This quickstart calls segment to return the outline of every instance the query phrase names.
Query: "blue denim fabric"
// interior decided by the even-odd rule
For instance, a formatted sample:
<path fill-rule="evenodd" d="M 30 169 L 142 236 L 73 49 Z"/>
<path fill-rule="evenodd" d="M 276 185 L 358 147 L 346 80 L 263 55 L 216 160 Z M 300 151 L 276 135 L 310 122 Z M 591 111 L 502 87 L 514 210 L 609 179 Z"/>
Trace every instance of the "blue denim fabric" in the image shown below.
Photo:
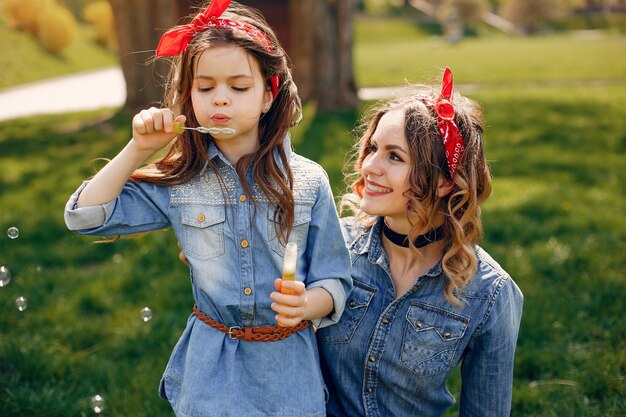
<path fill-rule="evenodd" d="M 243 189 L 233 167 L 212 143 L 208 155 L 218 167 L 222 181 L 209 169 L 189 183 L 176 186 L 161 186 L 129 181 L 117 199 L 101 206 L 75 208 L 75 202 L 83 186 L 74 193 L 67 204 L 65 216 L 68 227 L 81 233 L 96 235 L 118 235 L 172 227 L 190 264 L 193 300 L 202 312 L 228 326 L 276 325 L 269 295 L 274 289 L 274 280 L 281 276 L 284 247 L 277 239 L 272 207 L 255 185 L 254 191 L 257 202 L 256 213 L 250 200 L 244 198 Z M 198 320 L 192 313 L 167 365 L 160 387 L 160 395 L 169 400 L 178 417 L 240 416 L 324 416 L 326 395 L 314 332 L 311 327 L 278 342 L 249 342 L 233 339 Z M 337 321 L 342 314 L 351 285 L 349 254 L 344 243 L 327 176 L 320 166 L 292 152 L 288 152 L 294 177 L 295 221 L 289 240 L 298 243 L 297 279 L 305 281 L 307 288 L 324 287 L 333 297 L 335 311 L 315 324 L 324 327 Z"/>
<path fill-rule="evenodd" d="M 460 417 L 506 417 L 510 413 L 514 355 L 522 310 L 523 296 L 511 277 L 483 250 L 477 247 L 478 271 L 463 292 L 460 307 L 455 307 L 442 296 L 445 282 L 441 262 L 419 278 L 407 293 L 396 299 L 387 257 L 381 243 L 381 218 L 369 229 L 351 224 L 353 218 L 341 219 L 351 255 L 354 288 L 348 299 L 346 309 L 338 324 L 320 330 L 317 334 L 323 373 L 330 395 L 327 416 L 410 417 L 440 417 L 455 401 L 445 384 L 452 369 L 461 363 L 463 385 L 460 402 Z"/>

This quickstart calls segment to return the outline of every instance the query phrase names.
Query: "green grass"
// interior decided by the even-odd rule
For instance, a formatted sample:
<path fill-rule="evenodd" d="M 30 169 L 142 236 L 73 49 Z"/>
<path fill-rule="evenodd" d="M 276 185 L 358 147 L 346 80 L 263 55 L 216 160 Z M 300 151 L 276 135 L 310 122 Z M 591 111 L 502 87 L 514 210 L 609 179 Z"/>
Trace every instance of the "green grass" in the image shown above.
<path fill-rule="evenodd" d="M 33 36 L 24 32 L 15 30 L 7 27 L 3 10 L 0 4 L 0 48 L 3 52 L 0 56 L 0 89 L 73 73 L 118 65 L 117 53 L 105 49 L 95 44 L 93 31 L 82 23 L 72 43 L 58 55 L 51 54 L 45 51 Z"/>
<path fill-rule="evenodd" d="M 512 416 L 620 417 L 626 408 L 626 325 L 622 317 L 626 283 L 626 225 L 623 220 L 626 209 L 626 89 L 623 66 L 614 47 L 624 41 L 610 37 L 572 50 L 570 65 L 576 76 L 556 72 L 566 55 L 555 57 L 552 51 L 565 38 L 490 39 L 428 49 L 433 40 L 407 27 L 395 29 L 415 39 L 398 44 L 376 37 L 367 42 L 371 50 L 387 54 L 369 64 L 357 58 L 357 75 L 366 64 L 372 72 L 395 61 L 398 73 L 416 80 L 433 80 L 437 66 L 451 64 L 460 83 L 482 83 L 466 92 L 485 108 L 487 154 L 494 173 L 494 192 L 484 207 L 485 238 L 483 246 L 512 274 L 526 296 L 516 359 Z M 62 219 L 64 203 L 77 186 L 102 164 L 93 159 L 114 156 L 128 140 L 131 120 L 108 111 L 27 118 L 0 124 L 0 263 L 11 270 L 14 280 L 0 291 L 0 415 L 6 417 L 38 415 L 50 417 L 91 416 L 89 398 L 100 393 L 108 405 L 103 415 L 148 416 L 173 416 L 167 403 L 158 398 L 156 389 L 165 364 L 190 312 L 192 300 L 186 267 L 177 261 L 178 250 L 172 232 L 159 232 L 110 244 L 94 244 L 95 239 L 67 232 Z M 341 170 L 352 141 L 351 131 L 366 102 L 359 111 L 324 114 L 307 104 L 303 124 L 294 131 L 295 150 L 322 163 L 329 173 L 336 196 L 343 190 Z M 526 51 L 536 51 L 542 57 L 525 57 L 537 66 L 533 74 L 518 70 L 506 45 L 525 45 Z M 140 320 L 140 310 L 146 305 L 154 311 L 154 318 L 146 324 Z M 29 307 L 20 313 L 13 304 L 18 295 L 27 296 Z M 384 71 L 370 85 L 396 84 Z M 5 234 L 10 225 L 19 227 L 20 237 L 11 241 Z M 456 371 L 450 385 L 453 393 L 459 393 L 459 377 Z M 485 62 L 499 43 L 503 56 Z M 577 81 L 604 78 L 603 84 L 581 84 Z M 415 59 L 405 54 L 412 41 Z M 589 58 L 594 49 L 608 51 Z M 604 54 L 613 57 L 614 69 Z M 475 55 L 474 61 L 459 58 Z"/>
<path fill-rule="evenodd" d="M 607 79 L 621 83 L 626 83 L 626 59 L 620 59 L 626 49 L 626 38 L 601 33 L 598 38 L 585 38 L 581 35 L 568 33 L 544 37 L 523 37 L 513 38 L 500 35 L 467 38 L 458 44 L 449 44 L 441 37 L 428 37 L 408 20 L 387 20 L 363 19 L 356 22 L 354 59 L 356 80 L 359 86 L 389 86 L 404 85 L 405 81 L 435 83 L 443 67 L 450 66 L 458 83 L 467 84 L 477 83 L 496 86 L 534 83 L 539 85 L 576 80 L 600 80 Z"/>

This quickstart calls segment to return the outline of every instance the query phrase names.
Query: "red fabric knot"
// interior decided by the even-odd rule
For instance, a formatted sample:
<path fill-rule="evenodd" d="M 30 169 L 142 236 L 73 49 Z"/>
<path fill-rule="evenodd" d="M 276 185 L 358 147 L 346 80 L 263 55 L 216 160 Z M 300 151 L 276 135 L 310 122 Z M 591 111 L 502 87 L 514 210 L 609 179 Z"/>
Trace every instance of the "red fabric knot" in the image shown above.
<path fill-rule="evenodd" d="M 453 90 L 453 80 L 451 70 L 447 66 L 443 73 L 441 91 L 437 99 L 433 102 L 432 98 L 420 95 L 419 99 L 428 107 L 434 107 L 437 115 L 438 129 L 441 135 L 446 155 L 449 178 L 452 179 L 456 171 L 461 160 L 462 155 L 465 149 L 462 137 L 454 121 L 455 113 L 455 109 L 451 102 L 451 98 Z"/>
<path fill-rule="evenodd" d="M 453 106 L 448 99 L 442 98 L 437 103 L 435 107 L 438 118 L 445 120 L 453 120 L 455 113 Z"/>

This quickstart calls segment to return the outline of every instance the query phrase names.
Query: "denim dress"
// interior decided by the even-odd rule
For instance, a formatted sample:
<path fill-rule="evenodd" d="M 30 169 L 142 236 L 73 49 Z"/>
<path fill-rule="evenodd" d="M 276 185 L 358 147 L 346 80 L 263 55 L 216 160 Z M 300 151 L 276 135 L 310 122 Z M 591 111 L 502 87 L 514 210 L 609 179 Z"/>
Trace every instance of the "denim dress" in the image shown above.
<path fill-rule="evenodd" d="M 269 296 L 274 289 L 274 280 L 282 275 L 284 244 L 278 240 L 273 208 L 247 173 L 257 202 L 257 210 L 244 192 L 235 170 L 212 142 L 208 156 L 218 168 L 221 179 L 209 168 L 185 185 L 165 186 L 129 181 L 116 199 L 101 206 L 76 208 L 76 201 L 85 183 L 74 193 L 66 206 L 65 219 L 69 228 L 80 233 L 105 236 L 134 233 L 169 227 L 173 229 L 190 264 L 193 301 L 204 314 L 228 326 L 259 326 L 276 324 Z M 280 341 L 272 342 L 250 342 L 229 338 L 227 334 L 206 325 L 191 313 L 182 335 L 174 348 L 161 381 L 159 394 L 170 402 L 178 417 L 258 416 L 324 416 L 327 394 L 320 370 L 319 358 L 314 329 L 310 327 Z M 289 240 L 298 244 L 297 279 L 305 282 L 307 289 L 322 287 L 332 295 L 334 307 L 332 314 L 314 323 L 321 328 L 335 323 L 342 314 L 351 285 L 349 254 L 344 243 L 327 175 L 320 166 L 292 152 L 286 138 L 286 147 L 294 179 L 295 219 Z"/>
<path fill-rule="evenodd" d="M 317 334 L 323 373 L 330 394 L 327 416 L 356 417 L 360 416 L 377 417 L 439 417 L 456 401 L 445 386 L 451 370 L 461 363 L 462 387 L 459 416 L 464 417 L 506 417 L 510 412 L 514 355 L 522 311 L 523 296 L 511 277 L 483 250 L 477 246 L 478 271 L 462 292 L 460 308 L 450 304 L 443 295 L 446 279 L 440 262 L 429 271 L 419 277 L 406 293 L 396 298 L 388 260 L 381 243 L 381 217 L 369 229 L 353 223 L 353 218 L 341 219 L 352 260 L 353 290 L 349 296 L 344 314 L 336 325 L 319 330 Z"/>

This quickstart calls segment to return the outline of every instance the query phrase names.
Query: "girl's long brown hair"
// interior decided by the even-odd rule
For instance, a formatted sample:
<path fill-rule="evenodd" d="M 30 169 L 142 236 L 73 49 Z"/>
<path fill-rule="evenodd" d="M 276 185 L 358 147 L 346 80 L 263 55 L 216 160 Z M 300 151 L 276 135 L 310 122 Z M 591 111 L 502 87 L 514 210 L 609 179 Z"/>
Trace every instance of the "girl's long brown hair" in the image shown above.
<path fill-rule="evenodd" d="M 176 114 L 184 114 L 187 118 L 187 124 L 191 126 L 199 125 L 194 113 L 191 98 L 191 90 L 196 72 L 197 60 L 205 49 L 213 46 L 228 45 L 241 47 L 259 63 L 263 77 L 266 81 L 266 89 L 270 89 L 269 78 L 275 75 L 280 75 L 280 87 L 269 111 L 262 116 L 259 123 L 259 147 L 258 152 L 240 157 L 235 167 L 244 190 L 256 207 L 255 197 L 246 180 L 246 171 L 251 165 L 253 177 L 264 195 L 275 208 L 274 216 L 279 226 L 278 235 L 283 241 L 287 240 L 294 218 L 293 177 L 287 158 L 284 141 L 290 127 L 297 125 L 301 118 L 301 102 L 292 78 L 291 65 L 275 34 L 260 13 L 248 7 L 233 2 L 221 18 L 243 21 L 260 29 L 271 39 L 274 47 L 270 52 L 238 30 L 210 28 L 196 34 L 183 53 L 171 59 L 170 71 L 167 77 L 164 104 Z M 186 183 L 201 173 L 206 166 L 215 172 L 217 177 L 221 178 L 215 165 L 208 158 L 208 148 L 212 138 L 194 131 L 185 130 L 183 134 L 174 139 L 166 155 L 133 173 L 130 179 L 164 185 L 174 185 Z M 274 155 L 277 150 L 279 162 Z"/>
<path fill-rule="evenodd" d="M 443 213 L 445 232 L 442 263 L 448 281 L 445 286 L 445 296 L 453 305 L 460 305 L 458 295 L 477 271 L 475 248 L 482 238 L 482 228 L 480 204 L 487 199 L 491 192 L 491 176 L 483 148 L 482 112 L 477 103 L 456 93 L 451 98 L 455 109 L 455 121 L 465 142 L 465 150 L 453 179 L 453 190 L 443 198 L 437 196 L 439 178 L 446 178 L 446 157 L 441 136 L 437 127 L 437 119 L 434 109 L 426 106 L 423 101 L 424 95 L 436 99 L 435 91 L 425 86 L 416 86 L 417 91 L 413 94 L 383 103 L 373 109 L 363 118 L 361 139 L 356 145 L 356 156 L 350 176 L 354 177 L 351 187 L 352 192 L 342 196 L 341 209 L 351 209 L 362 224 L 372 224 L 375 219 L 360 210 L 359 205 L 365 185 L 361 169 L 364 160 L 371 151 L 370 141 L 382 116 L 393 109 L 404 109 L 405 119 L 404 131 L 412 163 L 408 181 L 410 186 L 404 195 L 408 198 L 407 215 L 412 225 L 409 235 L 411 241 L 434 226 L 433 222 L 437 213 Z"/>

